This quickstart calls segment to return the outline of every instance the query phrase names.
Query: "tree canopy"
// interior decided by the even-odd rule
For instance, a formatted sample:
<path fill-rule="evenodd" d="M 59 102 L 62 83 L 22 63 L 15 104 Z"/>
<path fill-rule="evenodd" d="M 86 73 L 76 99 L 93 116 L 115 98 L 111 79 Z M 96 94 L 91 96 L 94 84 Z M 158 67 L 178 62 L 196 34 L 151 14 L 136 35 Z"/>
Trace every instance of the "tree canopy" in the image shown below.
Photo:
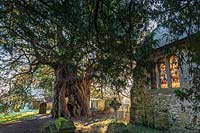
<path fill-rule="evenodd" d="M 152 7 L 152 1 L 120 1 L 122 0 L 104 1 L 99 0 L 93 1 L 67 1 L 63 0 L 55 1 L 40 0 L 36 1 L 32 0 L 28 1 L 22 0 L 7 0 L 1 2 L 0 8 L 1 12 L 0 16 L 1 42 L 1 60 L 2 78 L 8 79 L 7 75 L 9 75 L 9 81 L 15 82 L 18 75 L 26 74 L 33 75 L 43 65 L 47 65 L 54 69 L 56 80 L 63 84 L 62 80 L 72 80 L 74 76 L 94 78 L 99 80 L 103 80 L 111 82 L 115 84 L 117 81 L 124 80 L 118 83 L 126 82 L 125 75 L 131 75 L 131 70 L 136 60 L 142 61 L 145 56 L 145 53 L 152 49 L 152 37 L 150 33 L 151 29 Z M 63 68 L 62 72 L 59 68 Z"/>
<path fill-rule="evenodd" d="M 126 59 L 136 60 L 141 57 L 133 53 L 150 46 L 143 46 L 142 43 L 146 43 L 145 37 L 148 33 L 147 32 L 151 30 L 149 26 L 151 16 L 149 15 L 152 4 L 147 1 L 143 2 L 137 1 L 123 2 L 125 1 L 113 1 L 109 2 L 105 1 L 69 1 L 71 2 L 63 1 L 47 1 L 43 0 L 37 1 L 11 1 L 2 2 L 1 9 L 1 52 L 4 68 L 11 66 L 10 70 L 18 70 L 14 75 L 17 73 L 33 72 L 37 69 L 39 65 L 48 65 L 52 67 L 55 67 L 60 64 L 65 65 L 73 71 L 81 72 L 85 71 L 92 66 L 97 69 L 101 68 L 104 72 L 117 69 L 121 67 L 124 71 L 122 64 L 128 60 Z M 24 65 L 26 66 L 22 68 L 17 67 Z"/>

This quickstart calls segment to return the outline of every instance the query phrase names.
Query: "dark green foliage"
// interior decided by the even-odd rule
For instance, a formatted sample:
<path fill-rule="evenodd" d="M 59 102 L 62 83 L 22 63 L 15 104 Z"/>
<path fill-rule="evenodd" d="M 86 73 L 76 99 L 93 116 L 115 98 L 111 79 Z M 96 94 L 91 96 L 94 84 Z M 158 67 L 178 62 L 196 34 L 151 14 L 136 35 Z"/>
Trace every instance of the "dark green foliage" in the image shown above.
<path fill-rule="evenodd" d="M 188 100 L 187 95 L 185 91 L 189 91 L 185 88 L 183 88 L 184 92 L 181 90 L 175 90 L 176 96 L 180 98 L 181 101 L 187 100 L 187 98 Z"/>
<path fill-rule="evenodd" d="M 9 109 L 10 105 L 9 104 L 5 102 L 1 102 L 0 105 L 0 113 L 8 114 L 9 113 Z"/>
<path fill-rule="evenodd" d="M 0 101 L 1 106 L 0 111 L 1 113 L 5 113 L 9 111 L 10 110 L 19 111 L 20 108 L 23 108 L 26 103 L 30 103 L 33 98 L 35 95 L 34 96 L 31 92 L 33 91 L 30 89 L 39 89 L 44 90 L 44 96 L 46 100 L 47 100 L 51 99 L 52 95 L 52 90 L 54 78 L 52 73 L 52 69 L 51 69 L 48 67 L 42 66 L 42 67 L 32 74 L 25 74 L 23 73 L 19 75 L 15 76 L 15 77 L 12 83 L 13 83 L 9 91 L 5 91 L 1 94 Z"/>
<path fill-rule="evenodd" d="M 200 20 L 199 8 L 200 2 L 199 0 L 176 0 L 178 1 L 170 0 L 166 0 L 161 2 L 162 7 L 161 11 L 162 10 L 160 14 L 163 22 L 164 22 L 164 26 L 168 27 L 169 28 L 171 37 L 174 37 L 174 39 L 177 39 L 184 34 L 190 35 L 194 33 L 199 32 Z"/>
<path fill-rule="evenodd" d="M 180 98 L 180 100 L 184 101 L 185 100 L 189 101 L 192 105 L 192 108 L 194 112 L 199 112 L 200 110 L 199 111 L 200 95 L 200 81 L 199 83 L 200 79 L 200 70 L 197 66 L 197 68 L 193 68 L 193 71 L 195 72 L 192 72 L 193 76 L 192 87 L 190 88 L 184 88 L 181 90 L 176 90 L 176 96 Z"/>

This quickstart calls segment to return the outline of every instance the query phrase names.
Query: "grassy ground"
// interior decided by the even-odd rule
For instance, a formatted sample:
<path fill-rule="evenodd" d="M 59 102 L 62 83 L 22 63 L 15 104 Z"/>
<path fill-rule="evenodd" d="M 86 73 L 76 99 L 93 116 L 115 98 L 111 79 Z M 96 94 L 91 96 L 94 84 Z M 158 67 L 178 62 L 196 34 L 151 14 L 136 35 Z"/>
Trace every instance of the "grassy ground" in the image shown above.
<path fill-rule="evenodd" d="M 112 122 L 113 122 L 113 119 L 105 118 L 100 119 L 96 118 L 91 118 L 85 121 L 86 120 L 80 120 L 80 117 L 79 119 L 74 121 L 76 127 L 80 132 L 80 129 L 83 133 L 96 131 L 104 133 L 107 129 L 108 125 Z M 27 119 L 35 117 L 38 115 L 38 111 L 34 110 L 36 111 L 26 112 L 17 113 L 13 113 L 6 115 L 0 115 L 0 124 L 6 124 L 13 123 Z M 129 133 L 163 133 L 163 131 L 159 131 L 151 128 L 141 126 L 137 126 L 128 124 Z M 31 124 L 34 124 L 34 121 L 27 121 L 26 124 L 31 122 Z M 24 125 L 24 129 L 27 128 L 27 125 Z M 13 128 L 15 129 L 18 127 L 16 126 Z M 122 122 L 124 121 L 120 121 L 118 122 Z M 127 124 L 126 122 L 123 123 Z M 49 113 L 49 112 L 50 111 L 46 112 Z M 37 123 L 36 121 L 35 125 Z M 36 127 L 40 128 L 37 126 L 36 126 Z M 37 121 L 39 120 L 34 120 Z M 16 125 L 18 125 L 17 123 Z M 48 123 L 48 120 L 47 121 Z"/>
<path fill-rule="evenodd" d="M 39 112 L 25 112 L 21 113 L 9 114 L 0 116 L 0 124 L 14 123 L 15 122 L 21 121 L 25 119 L 33 117 L 39 114 L 37 113 Z"/>
<path fill-rule="evenodd" d="M 16 113 L 2 114 L 0 116 L 0 124 L 5 124 L 18 122 L 26 119 L 36 117 L 38 114 L 38 110 L 32 110 L 28 112 L 20 112 Z M 46 112 L 49 113 L 49 111 Z"/>
<path fill-rule="evenodd" d="M 92 132 L 99 131 L 103 133 L 107 130 L 107 126 L 112 122 L 114 121 L 111 119 L 103 119 L 105 120 L 100 120 L 94 121 L 90 123 L 83 123 L 75 122 L 75 126 L 77 127 L 77 130 L 81 130 L 83 133 L 88 132 Z M 164 131 L 161 131 L 154 129 L 142 126 L 137 126 L 129 124 L 128 125 L 128 129 L 129 129 L 128 133 L 164 133 Z M 120 122 L 124 122 L 126 125 L 127 123 L 123 121 L 118 121 Z"/>

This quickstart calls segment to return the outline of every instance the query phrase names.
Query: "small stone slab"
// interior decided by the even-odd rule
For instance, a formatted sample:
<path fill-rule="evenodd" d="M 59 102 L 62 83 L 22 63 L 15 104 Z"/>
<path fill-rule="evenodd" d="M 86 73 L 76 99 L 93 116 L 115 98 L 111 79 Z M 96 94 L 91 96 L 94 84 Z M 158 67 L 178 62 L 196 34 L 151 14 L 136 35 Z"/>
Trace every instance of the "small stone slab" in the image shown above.
<path fill-rule="evenodd" d="M 39 110 L 39 114 L 46 114 L 47 103 L 46 105 L 46 103 L 41 103 L 40 106 Z"/>

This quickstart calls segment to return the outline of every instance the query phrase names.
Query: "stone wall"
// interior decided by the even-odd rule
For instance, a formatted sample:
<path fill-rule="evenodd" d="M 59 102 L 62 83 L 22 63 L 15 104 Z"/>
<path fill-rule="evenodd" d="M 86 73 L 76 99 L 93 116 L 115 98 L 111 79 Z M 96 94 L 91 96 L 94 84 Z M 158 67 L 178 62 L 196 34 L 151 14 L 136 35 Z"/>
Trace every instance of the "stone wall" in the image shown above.
<path fill-rule="evenodd" d="M 137 83 L 133 86 L 135 87 L 131 90 L 131 103 L 130 122 L 145 125 L 154 128 L 161 129 L 161 130 L 165 129 L 173 133 L 200 133 L 200 113 L 196 114 L 194 113 L 192 104 L 185 101 L 183 102 L 178 99 L 175 95 L 174 89 L 170 85 L 169 88 L 164 90 L 159 87 L 159 82 L 160 78 L 158 73 L 160 72 L 156 69 L 154 78 L 155 76 L 156 82 L 147 83 L 143 82 L 148 80 L 148 72 L 147 77 L 141 76 L 143 78 L 139 79 L 136 79 Z M 178 89 L 191 88 L 192 84 L 193 77 L 189 72 L 189 64 L 180 64 L 180 68 L 179 73 L 180 83 L 181 87 Z M 172 52 L 166 52 L 166 49 L 161 49 L 155 53 L 152 57 L 154 62 L 158 62 L 162 58 L 167 59 L 171 54 L 174 50 L 170 51 Z M 188 57 L 184 55 L 186 61 Z M 154 87 L 152 83 L 156 83 Z M 182 50 L 183 54 L 186 51 Z M 169 75 L 171 73 L 168 73 L 168 77 Z M 173 49 L 176 49 L 175 46 Z M 144 79 L 142 82 L 141 79 Z M 167 53 L 170 55 L 165 54 Z M 200 107 L 199 108 L 200 111 Z"/>
<path fill-rule="evenodd" d="M 163 130 L 168 130 L 173 133 L 175 132 L 178 133 L 184 133 L 182 132 L 189 133 L 193 133 L 200 132 L 200 114 L 197 114 L 197 125 L 194 125 L 192 121 L 193 121 L 194 118 L 192 113 L 188 113 L 192 111 L 192 107 L 189 103 L 185 102 L 182 102 L 176 98 L 174 93 L 172 92 L 144 92 L 144 96 L 136 95 L 138 96 L 133 97 L 134 101 L 134 106 L 132 106 L 134 113 L 133 113 L 136 117 L 136 124 L 140 124 L 154 128 L 160 129 Z M 187 108 L 184 109 L 183 106 Z"/>

